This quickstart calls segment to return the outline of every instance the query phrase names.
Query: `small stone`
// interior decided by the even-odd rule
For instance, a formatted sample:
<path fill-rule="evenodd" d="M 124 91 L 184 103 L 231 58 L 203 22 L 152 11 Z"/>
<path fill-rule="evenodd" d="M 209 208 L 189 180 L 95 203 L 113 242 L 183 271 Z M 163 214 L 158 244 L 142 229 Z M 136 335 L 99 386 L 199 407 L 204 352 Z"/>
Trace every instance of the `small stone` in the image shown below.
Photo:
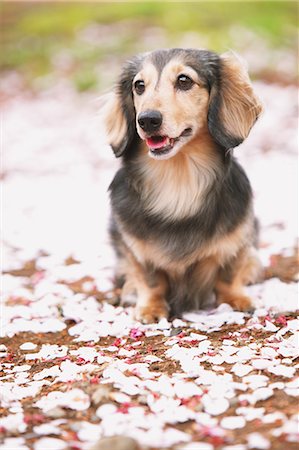
<path fill-rule="evenodd" d="M 115 437 L 110 437 L 101 439 L 88 450 L 140 450 L 140 448 L 137 442 L 133 439 L 129 437 L 123 436 L 113 436 Z"/>
<path fill-rule="evenodd" d="M 176 327 L 178 328 L 173 328 L 175 327 L 171 328 L 170 334 L 171 338 L 173 336 L 175 336 L 181 333 L 182 332 L 182 328 Z"/>
<path fill-rule="evenodd" d="M 109 396 L 111 391 L 111 387 L 108 385 L 100 385 L 97 389 L 92 395 L 92 403 L 97 406 L 98 405 L 103 401 L 108 400 L 109 400 Z"/>
<path fill-rule="evenodd" d="M 106 296 L 105 298 L 105 302 L 113 306 L 118 306 L 120 304 L 120 300 L 118 296 L 116 295 L 112 295 L 114 296 Z"/>
<path fill-rule="evenodd" d="M 60 418 L 65 416 L 66 413 L 64 409 L 58 406 L 57 406 L 45 412 L 46 415 L 51 418 L 56 419 Z"/>

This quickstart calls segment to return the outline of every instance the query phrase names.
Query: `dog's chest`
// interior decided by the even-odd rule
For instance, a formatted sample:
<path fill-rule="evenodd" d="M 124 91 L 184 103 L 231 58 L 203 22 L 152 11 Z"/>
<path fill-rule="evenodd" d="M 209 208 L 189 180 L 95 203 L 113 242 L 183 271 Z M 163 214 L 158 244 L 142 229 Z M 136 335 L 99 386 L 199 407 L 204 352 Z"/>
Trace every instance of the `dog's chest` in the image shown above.
<path fill-rule="evenodd" d="M 201 154 L 193 158 L 185 155 L 181 155 L 173 161 L 159 161 L 148 161 L 141 166 L 142 179 L 141 196 L 145 210 L 151 214 L 158 215 L 166 219 L 179 220 L 191 217 L 197 213 L 206 200 L 206 194 L 216 177 L 216 163 L 209 161 L 210 155 Z"/>

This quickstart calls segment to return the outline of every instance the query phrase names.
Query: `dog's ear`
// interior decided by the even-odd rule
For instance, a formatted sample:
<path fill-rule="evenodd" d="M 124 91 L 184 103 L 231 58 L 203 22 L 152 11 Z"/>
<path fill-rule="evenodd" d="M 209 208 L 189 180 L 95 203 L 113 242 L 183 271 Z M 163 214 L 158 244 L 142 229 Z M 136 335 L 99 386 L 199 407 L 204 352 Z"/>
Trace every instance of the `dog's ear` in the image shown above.
<path fill-rule="evenodd" d="M 229 52 L 220 56 L 219 63 L 219 71 L 211 88 L 209 109 L 208 116 L 208 125 L 210 133 L 216 142 L 226 149 L 231 149 L 241 144 L 248 135 L 252 127 L 262 111 L 261 103 L 254 93 L 247 71 L 245 64 L 236 54 Z"/>
<path fill-rule="evenodd" d="M 132 140 L 130 132 L 131 127 L 129 125 L 121 103 L 121 99 L 119 95 L 116 90 L 104 96 L 102 100 L 102 104 L 100 112 L 104 119 L 104 124 L 108 142 L 111 146 L 113 150 L 116 157 L 120 157 L 126 150 L 130 144 Z M 134 122 L 134 115 L 133 113 L 130 121 Z"/>
<path fill-rule="evenodd" d="M 133 101 L 132 84 L 134 77 L 138 72 L 141 60 L 140 56 L 136 58 L 125 65 L 117 85 L 113 92 L 107 94 L 103 102 L 102 112 L 104 116 L 104 120 L 108 141 L 117 157 L 122 156 L 138 138 L 135 122 L 135 110 Z"/>

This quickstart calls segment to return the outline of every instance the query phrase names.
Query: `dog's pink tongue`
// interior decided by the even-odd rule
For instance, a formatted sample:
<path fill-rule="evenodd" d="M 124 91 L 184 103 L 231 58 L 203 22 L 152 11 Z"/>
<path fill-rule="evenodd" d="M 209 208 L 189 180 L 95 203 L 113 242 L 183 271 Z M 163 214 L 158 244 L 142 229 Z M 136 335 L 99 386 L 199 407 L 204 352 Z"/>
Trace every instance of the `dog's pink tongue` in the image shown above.
<path fill-rule="evenodd" d="M 147 138 L 146 141 L 148 147 L 152 149 L 157 149 L 162 148 L 169 144 L 169 138 L 166 136 L 152 136 L 154 137 Z"/>

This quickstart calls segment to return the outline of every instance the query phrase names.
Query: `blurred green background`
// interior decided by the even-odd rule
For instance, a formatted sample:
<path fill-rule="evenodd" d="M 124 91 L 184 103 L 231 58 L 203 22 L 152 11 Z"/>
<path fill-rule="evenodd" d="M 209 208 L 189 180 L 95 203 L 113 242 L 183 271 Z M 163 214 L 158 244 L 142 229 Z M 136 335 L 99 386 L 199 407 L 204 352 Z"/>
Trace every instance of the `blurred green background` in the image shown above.
<path fill-rule="evenodd" d="M 295 83 L 297 79 L 298 50 L 296 29 L 298 21 L 298 3 L 289 1 L 173 2 L 158 2 L 45 3 L 31 2 L 2 2 L 1 11 L 2 47 L 0 56 L 2 77 L 17 77 L 19 85 L 24 89 L 34 92 L 39 92 L 58 83 L 65 83 L 78 91 L 101 90 L 112 84 L 122 62 L 133 54 L 158 48 L 179 46 L 206 48 L 220 52 L 232 49 L 240 53 L 248 60 L 251 76 L 271 82 Z"/>

